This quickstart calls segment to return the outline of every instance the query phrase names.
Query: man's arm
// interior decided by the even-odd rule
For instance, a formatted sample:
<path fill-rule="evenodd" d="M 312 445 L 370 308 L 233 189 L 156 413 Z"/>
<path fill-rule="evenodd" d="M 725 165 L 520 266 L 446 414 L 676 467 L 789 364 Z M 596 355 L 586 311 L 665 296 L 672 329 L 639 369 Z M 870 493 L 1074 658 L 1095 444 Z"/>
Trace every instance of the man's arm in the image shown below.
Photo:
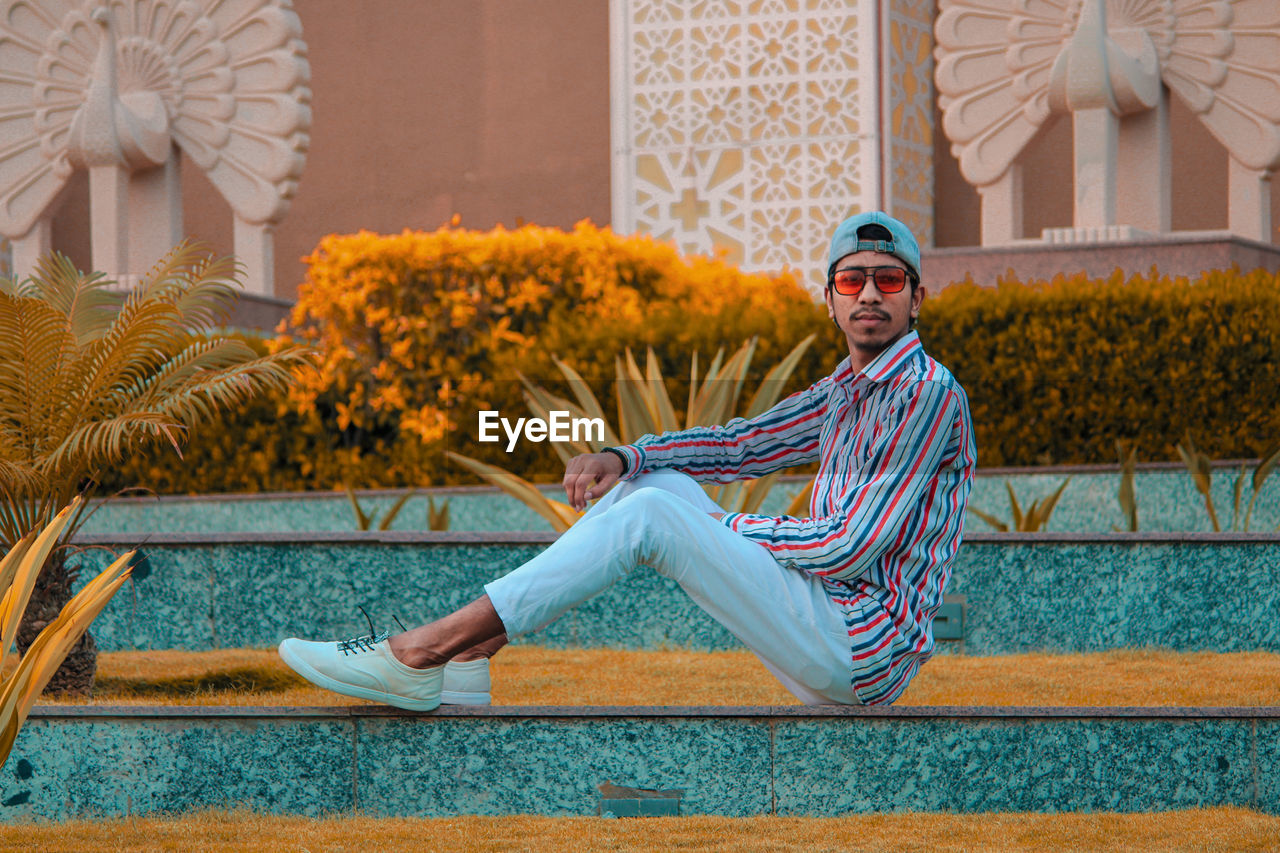
<path fill-rule="evenodd" d="M 819 435 L 826 413 L 830 381 L 828 377 L 786 398 L 767 411 L 751 418 L 735 418 L 722 426 L 701 427 L 644 436 L 633 444 L 616 448 L 628 458 L 626 470 L 620 479 L 627 480 L 645 471 L 663 468 L 679 470 L 700 481 L 723 482 L 762 476 L 775 471 L 817 459 Z"/>
<path fill-rule="evenodd" d="M 959 392 L 943 383 L 926 381 L 914 387 L 904 402 L 898 420 L 874 441 L 860 483 L 850 491 L 837 513 L 817 518 L 774 517 L 728 512 L 721 521 L 727 526 L 770 549 L 778 560 L 814 574 L 846 580 L 865 575 L 887 548 L 899 539 L 903 525 L 933 481 L 943 460 L 964 450 L 956 444 L 967 441 L 965 409 Z M 944 507 L 931 507 L 931 514 L 944 514 Z"/>

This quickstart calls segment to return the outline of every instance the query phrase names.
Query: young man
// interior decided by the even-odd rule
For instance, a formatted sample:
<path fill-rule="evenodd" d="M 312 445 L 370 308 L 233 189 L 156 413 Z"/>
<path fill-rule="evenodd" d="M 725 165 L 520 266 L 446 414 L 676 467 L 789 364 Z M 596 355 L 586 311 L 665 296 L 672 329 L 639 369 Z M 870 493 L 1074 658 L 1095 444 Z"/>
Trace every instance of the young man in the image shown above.
<path fill-rule="evenodd" d="M 534 632 L 643 564 L 673 579 L 701 606 L 739 638 L 796 697 L 807 704 L 877 704 L 893 702 L 933 651 L 932 622 L 959 546 L 975 459 L 967 397 L 950 373 L 926 355 L 913 328 L 923 297 L 918 243 L 903 224 L 881 212 L 851 216 L 837 228 L 831 244 L 825 299 L 829 315 L 846 339 L 849 355 L 832 374 L 754 418 L 642 438 L 634 444 L 576 457 L 567 466 L 564 483 L 571 504 L 580 510 L 599 497 L 592 509 L 543 553 L 485 588 L 485 595 L 446 617 L 400 634 L 359 637 L 340 642 L 283 641 L 279 653 L 298 673 L 326 689 L 411 709 L 431 710 L 444 701 L 488 703 L 488 659 L 510 636 Z M 820 464 L 807 519 L 725 512 L 707 497 L 694 480 L 725 482 L 814 461 Z"/>

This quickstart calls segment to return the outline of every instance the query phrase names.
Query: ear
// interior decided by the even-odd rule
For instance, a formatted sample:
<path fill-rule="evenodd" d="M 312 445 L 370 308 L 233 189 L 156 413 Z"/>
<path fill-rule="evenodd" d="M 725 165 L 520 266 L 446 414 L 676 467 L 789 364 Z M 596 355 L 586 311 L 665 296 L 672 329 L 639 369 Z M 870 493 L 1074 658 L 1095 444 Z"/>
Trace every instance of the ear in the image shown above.
<path fill-rule="evenodd" d="M 911 308 L 911 315 L 912 319 L 918 318 L 920 307 L 926 296 L 927 291 L 925 286 L 922 284 L 916 287 L 912 293 Z"/>
<path fill-rule="evenodd" d="M 832 292 L 832 288 L 828 285 L 824 290 L 824 300 L 827 306 L 829 319 L 834 319 L 835 315 Z"/>

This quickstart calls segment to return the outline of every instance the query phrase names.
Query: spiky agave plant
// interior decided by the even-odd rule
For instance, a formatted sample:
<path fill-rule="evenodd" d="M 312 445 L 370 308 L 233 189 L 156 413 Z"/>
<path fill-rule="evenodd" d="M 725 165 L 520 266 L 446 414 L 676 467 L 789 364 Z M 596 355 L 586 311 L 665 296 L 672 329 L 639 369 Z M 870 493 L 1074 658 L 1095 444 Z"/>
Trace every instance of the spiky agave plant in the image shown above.
<path fill-rule="evenodd" d="M 189 428 L 265 390 L 284 388 L 309 351 L 295 347 L 261 357 L 242 341 L 212 332 L 226 317 L 238 290 L 237 269 L 231 258 L 217 257 L 198 244 L 180 244 L 156 265 L 133 291 L 120 295 L 100 273 L 83 274 L 65 257 L 54 253 L 41 260 L 32 276 L 20 282 L 0 279 L 0 545 L 11 547 L 30 531 L 44 526 L 77 495 L 92 496 L 99 472 L 129 455 L 157 451 L 165 443 L 178 450 Z M 65 548 L 55 547 L 47 569 L 41 574 L 17 637 L 19 649 L 26 649 L 69 599 L 75 571 L 67 569 Z M 88 692 L 97 660 L 88 634 L 50 685 L 53 689 Z M 59 547 L 81 526 L 86 504 L 81 501 L 59 535 Z"/>
<path fill-rule="evenodd" d="M 25 721 L 32 706 L 67 654 L 86 632 L 89 625 L 129 576 L 136 552 L 129 551 L 116 559 L 68 602 L 55 619 L 38 634 L 12 671 L 0 675 L 0 766 L 7 760 L 19 730 Z M 82 507 L 82 498 L 76 497 L 41 531 L 32 531 L 20 539 L 0 560 L 0 649 L 0 660 L 7 656 L 19 627 L 19 620 L 35 587 L 42 568 L 60 536 Z"/>
<path fill-rule="evenodd" d="M 604 447 L 635 440 L 645 434 L 727 422 L 736 412 L 757 342 L 754 337 L 744 343 L 725 361 L 723 348 L 715 356 L 704 377 L 699 377 L 697 353 L 693 354 L 688 402 L 682 423 L 673 406 L 655 353 L 649 348 L 643 374 L 629 349 L 615 363 L 620 428 L 614 430 L 605 420 L 603 407 L 582 377 L 563 361 L 553 359 L 572 389 L 576 403 L 552 393 L 521 378 L 526 388 L 525 401 L 535 415 L 548 420 L 551 410 L 567 411 L 572 418 L 597 418 L 606 425 L 602 439 L 555 443 L 551 445 L 566 464 L 573 455 L 600 451 Z M 567 530 L 581 515 L 566 503 L 546 497 L 537 487 L 517 475 L 451 451 L 449 458 L 526 504 L 560 532 Z M 756 512 L 778 477 L 775 472 L 753 480 L 703 486 L 711 498 L 729 511 Z M 810 334 L 766 374 L 747 406 L 747 418 L 768 410 L 777 400 L 799 361 L 816 336 Z M 785 514 L 800 514 L 808 504 L 812 484 L 792 500 Z"/>

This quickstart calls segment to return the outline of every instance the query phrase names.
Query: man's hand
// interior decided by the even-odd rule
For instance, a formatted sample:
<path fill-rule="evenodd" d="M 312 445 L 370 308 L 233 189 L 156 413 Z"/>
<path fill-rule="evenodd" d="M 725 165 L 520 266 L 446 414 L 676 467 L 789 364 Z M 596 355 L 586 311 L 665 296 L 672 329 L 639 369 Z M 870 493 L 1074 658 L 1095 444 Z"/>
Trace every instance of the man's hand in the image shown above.
<path fill-rule="evenodd" d="M 578 455 L 567 463 L 563 484 L 567 494 L 569 503 L 576 511 L 585 510 L 588 501 L 604 494 L 619 478 L 623 472 L 623 461 L 615 454 L 607 452 Z"/>

